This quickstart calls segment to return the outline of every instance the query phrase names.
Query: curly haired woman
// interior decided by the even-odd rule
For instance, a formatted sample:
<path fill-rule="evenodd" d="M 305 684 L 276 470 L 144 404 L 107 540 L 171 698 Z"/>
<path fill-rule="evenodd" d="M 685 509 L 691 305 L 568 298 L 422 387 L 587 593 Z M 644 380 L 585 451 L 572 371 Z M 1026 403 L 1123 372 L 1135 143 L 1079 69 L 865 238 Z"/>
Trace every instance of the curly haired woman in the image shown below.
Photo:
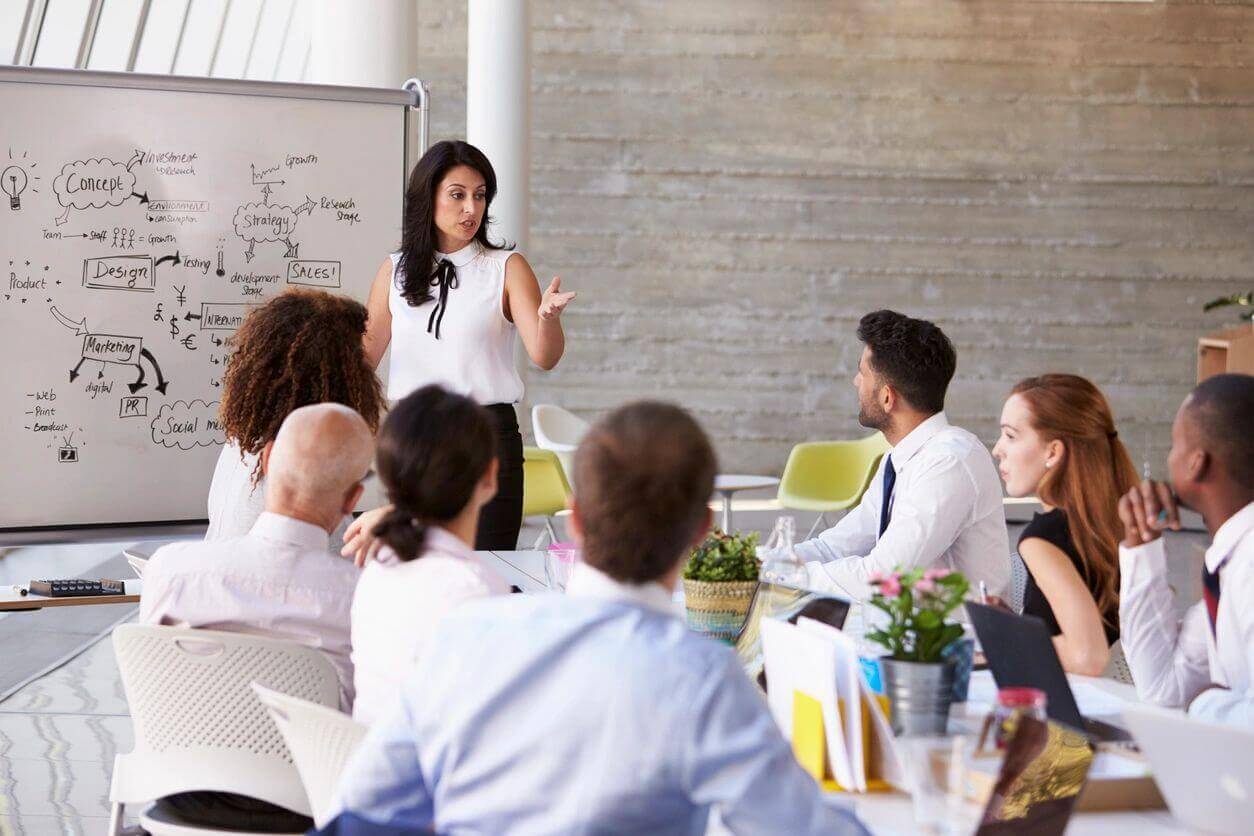
<path fill-rule="evenodd" d="M 264 479 L 261 463 L 263 451 L 274 439 L 286 415 L 299 407 L 324 402 L 340 403 L 357 411 L 375 432 L 386 407 L 381 386 L 367 360 L 362 343 L 367 317 L 366 307 L 351 299 L 313 290 L 291 290 L 273 298 L 252 311 L 229 342 L 233 350 L 222 382 L 223 392 L 219 416 L 228 442 L 219 457 L 209 492 L 207 541 L 246 534 L 264 509 Z M 336 552 L 348 519 L 330 539 Z"/>

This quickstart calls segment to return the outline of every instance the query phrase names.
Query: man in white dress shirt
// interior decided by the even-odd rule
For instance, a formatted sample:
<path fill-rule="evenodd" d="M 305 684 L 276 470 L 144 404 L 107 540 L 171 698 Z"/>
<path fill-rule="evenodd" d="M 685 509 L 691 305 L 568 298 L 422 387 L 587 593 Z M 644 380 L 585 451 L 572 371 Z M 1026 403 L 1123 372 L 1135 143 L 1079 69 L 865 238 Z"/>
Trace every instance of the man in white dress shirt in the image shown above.
<path fill-rule="evenodd" d="M 1121 499 L 1119 509 L 1126 533 L 1120 548 L 1121 591 L 1120 618 L 1123 649 L 1141 699 L 1167 706 L 1187 708 L 1189 714 L 1202 719 L 1254 727 L 1254 418 L 1254 376 L 1224 373 L 1207 379 L 1197 386 L 1180 407 L 1172 427 L 1172 445 L 1168 457 L 1169 485 L 1148 479 Z M 1173 594 L 1168 584 L 1165 549 L 1161 534 L 1165 528 L 1180 529 L 1178 505 L 1199 512 L 1213 540 L 1203 559 L 1203 598 L 1178 622 L 1174 615 Z"/>
<path fill-rule="evenodd" d="M 806 563 L 811 587 L 861 600 L 870 596 L 870 575 L 905 568 L 938 566 L 962 572 L 973 586 L 984 580 L 989 594 L 1004 595 L 1009 583 L 1010 549 L 1002 499 L 1001 483 L 989 451 L 974 434 L 949 424 L 943 411 L 946 392 L 957 365 L 953 346 L 938 326 L 887 309 L 866 314 L 859 323 L 858 337 L 865 345 L 853 383 L 858 391 L 860 425 L 881 431 L 891 447 L 858 507 L 816 538 L 798 545 L 794 551 Z"/>
<path fill-rule="evenodd" d="M 340 813 L 322 833 L 340 836 L 392 833 L 705 833 L 710 809 L 719 809 L 723 825 L 733 833 L 850 836 L 866 833 L 853 812 L 827 800 L 796 761 L 761 695 L 745 674 L 731 649 L 689 630 L 671 598 L 688 552 L 706 534 L 716 462 L 708 440 L 692 418 L 675 406 L 645 402 L 617 409 L 591 429 L 576 452 L 576 496 L 570 524 L 584 552 L 563 595 L 505 595 L 466 603 L 445 618 L 407 679 L 392 710 L 375 723 L 344 771 L 336 797 Z"/>
<path fill-rule="evenodd" d="M 358 571 L 353 562 L 330 554 L 327 539 L 358 500 L 373 457 L 373 436 L 361 416 L 349 407 L 327 403 L 298 408 L 285 419 L 276 438 L 261 454 L 266 481 L 266 509 L 247 535 L 217 541 L 172 543 L 156 551 L 145 570 L 140 607 L 140 622 L 240 632 L 293 640 L 324 652 L 338 670 L 343 708 L 350 709 L 353 696 L 353 675 L 350 654 L 350 610 Z"/>

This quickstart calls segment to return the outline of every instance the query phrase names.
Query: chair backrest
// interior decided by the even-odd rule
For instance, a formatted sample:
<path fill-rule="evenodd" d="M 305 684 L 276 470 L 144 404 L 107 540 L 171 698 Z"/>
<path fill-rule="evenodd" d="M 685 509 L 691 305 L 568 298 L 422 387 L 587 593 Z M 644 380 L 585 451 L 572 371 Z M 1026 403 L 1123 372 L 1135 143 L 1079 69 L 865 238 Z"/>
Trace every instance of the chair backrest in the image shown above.
<path fill-rule="evenodd" d="M 335 668 L 319 651 L 288 641 L 236 633 L 127 623 L 113 630 L 113 644 L 134 727 L 135 750 L 116 759 L 111 800 L 121 803 L 141 802 L 180 792 L 203 790 L 240 793 L 308 815 L 308 802 L 282 737 L 251 688 L 253 682 L 328 706 L 338 705 L 339 687 Z"/>
<path fill-rule="evenodd" d="M 822 441 L 801 443 L 793 447 L 781 478 L 779 497 L 782 502 L 790 495 L 841 504 L 848 508 L 857 504 L 869 485 L 883 455 L 891 449 L 881 433 L 876 433 L 855 441 Z"/>
<path fill-rule="evenodd" d="M 524 483 L 523 516 L 551 516 L 565 509 L 568 505 L 571 494 L 571 490 L 557 456 L 554 452 L 534 447 L 524 447 Z"/>
<path fill-rule="evenodd" d="M 279 692 L 254 683 L 253 688 L 281 733 L 301 778 L 316 825 L 321 827 L 327 824 L 334 811 L 332 806 L 340 775 L 352 754 L 368 730 L 367 726 L 353 720 L 350 716 L 332 708 Z"/>
<path fill-rule="evenodd" d="M 126 548 L 123 553 L 129 565 L 138 578 L 142 578 L 148 563 L 148 558 L 136 553 Z"/>
<path fill-rule="evenodd" d="M 553 451 L 572 450 L 579 444 L 589 427 L 587 422 L 565 409 L 554 405 L 538 404 L 532 407 L 532 427 L 539 447 Z"/>
<path fill-rule="evenodd" d="M 1021 614 L 1024 607 L 1028 574 L 1026 566 L 1018 552 L 1012 552 L 1010 556 L 1010 579 L 1007 603 L 1014 612 Z"/>

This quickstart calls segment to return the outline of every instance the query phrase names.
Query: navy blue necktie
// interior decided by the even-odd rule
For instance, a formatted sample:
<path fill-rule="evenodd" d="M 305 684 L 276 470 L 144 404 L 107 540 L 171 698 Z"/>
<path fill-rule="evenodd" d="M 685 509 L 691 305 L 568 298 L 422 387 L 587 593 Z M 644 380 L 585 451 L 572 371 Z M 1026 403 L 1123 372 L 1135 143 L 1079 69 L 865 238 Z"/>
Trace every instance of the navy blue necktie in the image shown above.
<path fill-rule="evenodd" d="M 896 478 L 895 470 L 892 463 L 891 454 L 886 457 L 883 478 L 882 503 L 879 528 L 879 535 L 882 536 L 889 524 L 891 513 L 891 501 Z"/>

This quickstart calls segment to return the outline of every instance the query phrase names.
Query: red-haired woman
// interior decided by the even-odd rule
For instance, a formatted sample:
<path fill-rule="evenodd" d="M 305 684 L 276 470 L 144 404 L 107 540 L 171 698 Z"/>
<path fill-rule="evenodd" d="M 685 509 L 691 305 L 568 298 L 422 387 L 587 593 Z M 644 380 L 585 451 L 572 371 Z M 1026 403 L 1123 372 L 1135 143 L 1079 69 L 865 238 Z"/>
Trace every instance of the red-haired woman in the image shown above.
<path fill-rule="evenodd" d="M 1018 551 L 1029 573 L 1024 596 L 1024 614 L 1038 616 L 1051 628 L 1059 657 L 1068 672 L 1099 676 L 1108 662 L 1110 645 L 1118 638 L 1118 543 L 1123 533 L 1117 511 L 1118 499 L 1137 482 L 1135 468 L 1117 433 L 1109 404 L 1099 389 L 1085 378 L 1068 374 L 1048 374 L 1023 380 L 1014 388 L 1002 411 L 1000 438 L 992 451 L 1010 496 L 1037 495 L 1046 511 L 1035 515 L 1020 536 Z"/>

